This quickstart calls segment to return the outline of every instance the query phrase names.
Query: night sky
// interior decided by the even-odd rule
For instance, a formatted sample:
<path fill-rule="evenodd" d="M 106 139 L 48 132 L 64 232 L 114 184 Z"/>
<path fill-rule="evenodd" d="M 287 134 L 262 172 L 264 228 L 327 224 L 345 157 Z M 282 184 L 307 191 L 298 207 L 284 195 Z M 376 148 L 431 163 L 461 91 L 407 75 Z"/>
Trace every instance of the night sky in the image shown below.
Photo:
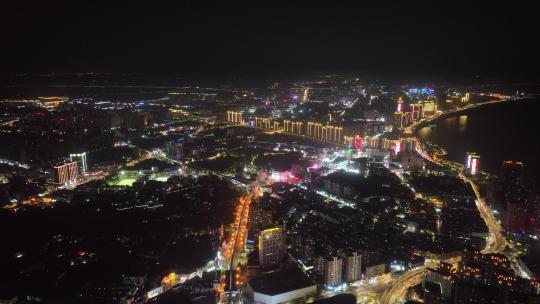
<path fill-rule="evenodd" d="M 279 75 L 317 73 L 351 73 L 413 78 L 489 77 L 506 80 L 536 80 L 540 59 L 538 10 L 525 2 L 507 1 L 502 4 L 485 1 L 435 1 L 425 2 L 403 1 L 358 1 L 354 4 L 334 1 L 316 2 L 290 1 L 215 2 L 201 1 L 171 1 L 167 3 L 154 1 L 84 1 L 27 1 L 16 4 L 3 3 L 0 12 L 0 27 L 3 54 L 0 61 L 0 71 L 4 73 L 39 72 L 108 72 L 173 73 Z"/>

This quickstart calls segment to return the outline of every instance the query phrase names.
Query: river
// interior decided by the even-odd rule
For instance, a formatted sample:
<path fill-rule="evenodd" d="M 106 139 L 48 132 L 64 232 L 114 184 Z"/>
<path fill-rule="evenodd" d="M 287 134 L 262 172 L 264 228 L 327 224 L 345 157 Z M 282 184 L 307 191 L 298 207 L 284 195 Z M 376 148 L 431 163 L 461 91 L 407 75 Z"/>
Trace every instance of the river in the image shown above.
<path fill-rule="evenodd" d="M 484 106 L 466 111 L 450 117 L 436 119 L 432 126 L 419 129 L 417 133 L 422 140 L 426 140 L 445 148 L 448 152 L 447 159 L 458 162 L 463 163 L 469 150 L 480 154 L 480 170 L 495 174 L 499 173 L 502 160 L 518 160 L 524 162 L 526 175 L 531 178 L 540 179 L 540 164 L 539 160 L 540 154 L 540 99 L 527 99 L 523 100 L 503 102 Z"/>

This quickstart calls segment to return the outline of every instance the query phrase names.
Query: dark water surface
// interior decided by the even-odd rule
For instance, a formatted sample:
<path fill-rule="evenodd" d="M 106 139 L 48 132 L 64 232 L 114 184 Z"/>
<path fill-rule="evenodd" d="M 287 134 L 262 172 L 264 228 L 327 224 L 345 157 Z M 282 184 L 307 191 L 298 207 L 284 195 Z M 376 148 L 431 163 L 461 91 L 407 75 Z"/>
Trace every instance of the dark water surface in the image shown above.
<path fill-rule="evenodd" d="M 420 138 L 444 147 L 448 151 L 447 159 L 463 163 L 469 150 L 476 152 L 480 155 L 480 169 L 490 173 L 499 174 L 502 160 L 517 160 L 525 162 L 526 174 L 529 178 L 540 179 L 540 99 L 527 99 L 529 100 L 512 101 L 483 106 L 479 108 L 466 111 L 459 115 L 436 120 L 434 127 L 424 127 L 417 131 Z"/>

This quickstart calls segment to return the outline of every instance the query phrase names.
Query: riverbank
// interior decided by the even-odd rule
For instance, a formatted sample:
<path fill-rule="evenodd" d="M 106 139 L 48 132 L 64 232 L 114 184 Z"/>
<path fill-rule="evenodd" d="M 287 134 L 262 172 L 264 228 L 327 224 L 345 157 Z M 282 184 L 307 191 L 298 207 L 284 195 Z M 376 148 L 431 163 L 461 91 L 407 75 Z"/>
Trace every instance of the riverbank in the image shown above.
<path fill-rule="evenodd" d="M 498 174 L 503 160 L 519 160 L 525 163 L 527 176 L 535 179 L 539 178 L 540 166 L 536 156 L 540 153 L 540 144 L 536 139 L 533 131 L 537 124 L 535 115 L 540 111 L 540 99 L 530 98 L 517 100 L 483 103 L 473 107 L 460 109 L 434 117 L 416 125 L 413 131 L 416 138 L 421 142 L 429 142 L 444 148 L 447 152 L 445 159 L 459 163 L 463 163 L 467 152 L 474 151 L 480 155 L 480 170 L 493 174 Z"/>

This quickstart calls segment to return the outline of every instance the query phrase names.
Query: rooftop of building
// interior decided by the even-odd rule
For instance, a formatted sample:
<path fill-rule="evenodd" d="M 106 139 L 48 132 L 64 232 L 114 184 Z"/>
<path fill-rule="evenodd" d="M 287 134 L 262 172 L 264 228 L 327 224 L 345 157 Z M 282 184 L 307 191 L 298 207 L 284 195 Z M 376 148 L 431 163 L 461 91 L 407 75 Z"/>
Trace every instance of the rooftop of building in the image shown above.
<path fill-rule="evenodd" d="M 439 275 L 447 277 L 452 276 L 452 275 L 448 270 L 444 269 L 436 268 L 438 269 L 431 268 L 427 268 L 428 272 L 431 272 L 439 274 Z"/>
<path fill-rule="evenodd" d="M 312 286 L 316 284 L 299 269 L 295 267 L 281 271 L 274 272 L 256 277 L 249 281 L 249 286 L 256 292 L 269 295 L 276 295 Z"/>
<path fill-rule="evenodd" d="M 429 293 L 435 295 L 440 295 L 441 293 L 441 286 L 440 284 L 428 281 L 425 281 L 424 284 L 424 292 Z"/>

